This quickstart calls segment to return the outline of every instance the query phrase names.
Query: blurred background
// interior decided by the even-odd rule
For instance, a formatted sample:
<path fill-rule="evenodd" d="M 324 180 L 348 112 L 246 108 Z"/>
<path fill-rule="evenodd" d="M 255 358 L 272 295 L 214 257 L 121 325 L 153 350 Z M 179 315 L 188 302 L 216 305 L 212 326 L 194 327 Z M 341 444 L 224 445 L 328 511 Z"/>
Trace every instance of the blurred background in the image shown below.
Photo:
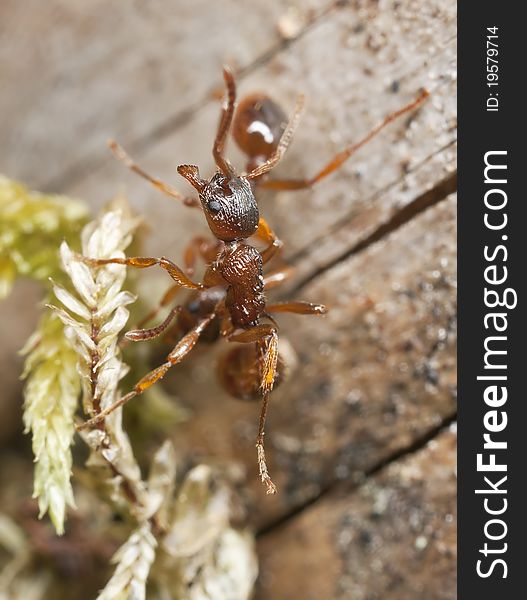
<path fill-rule="evenodd" d="M 208 233 L 203 215 L 161 195 L 111 157 L 105 141 L 114 136 L 142 166 L 187 194 L 190 190 L 176 172 L 177 164 L 198 164 L 204 177 L 213 173 L 212 146 L 223 91 L 221 69 L 225 63 L 234 70 L 240 95 L 264 90 L 289 113 L 299 92 L 307 94 L 307 107 L 293 144 L 274 176 L 299 178 L 314 175 L 337 151 L 366 134 L 385 115 L 412 100 L 424 86 L 432 95 L 418 111 L 398 120 L 316 188 L 299 192 L 259 192 L 260 211 L 285 243 L 284 258 L 296 271 L 277 296 L 325 303 L 331 308 L 327 317 L 280 316 L 281 333 L 297 354 L 289 378 L 272 395 L 266 439 L 270 468 L 281 493 L 267 497 L 257 477 L 254 448 L 259 406 L 231 399 L 216 383 L 216 361 L 225 346 L 196 351 L 161 384 L 185 417 L 160 433 L 138 429 L 137 442 L 144 453 L 168 435 L 173 441 L 181 470 L 202 462 L 235 471 L 239 523 L 254 533 L 260 570 L 253 597 L 260 599 L 453 599 L 456 587 L 455 375 L 456 6 L 453 0 L 370 1 L 284 0 L 160 1 L 3 0 L 0 5 L 0 173 L 35 190 L 79 198 L 95 213 L 121 191 L 148 225 L 142 236 L 145 254 L 181 261 L 184 246 L 193 235 Z M 43 287 L 22 279 L 1 305 L 2 341 L 0 349 L 2 462 L 0 472 L 2 510 L 24 529 L 39 561 L 77 598 L 91 598 L 108 577 L 107 560 L 116 547 L 98 548 L 82 567 L 68 563 L 68 535 L 56 540 L 45 521 L 35 529 L 31 498 L 32 458 L 29 438 L 22 436 L 21 358 L 17 353 L 38 322 Z M 157 273 L 141 273 L 137 284 L 146 306 L 161 296 L 168 281 Z M 231 142 L 226 153 L 241 170 L 243 158 Z M 149 406 L 130 408 L 137 422 Z M 158 346 L 151 358 L 153 366 L 166 349 Z"/>

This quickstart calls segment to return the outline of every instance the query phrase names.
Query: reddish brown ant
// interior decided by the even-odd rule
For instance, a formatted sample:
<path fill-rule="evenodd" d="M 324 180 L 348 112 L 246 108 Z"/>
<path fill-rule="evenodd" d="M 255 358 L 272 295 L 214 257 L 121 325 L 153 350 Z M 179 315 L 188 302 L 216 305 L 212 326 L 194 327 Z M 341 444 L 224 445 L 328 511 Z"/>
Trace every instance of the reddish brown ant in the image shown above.
<path fill-rule="evenodd" d="M 166 330 L 177 315 L 182 316 L 187 313 L 186 331 L 164 362 L 141 379 L 130 392 L 78 428 L 94 427 L 110 413 L 147 389 L 163 377 L 170 368 L 183 360 L 211 324 L 216 323 L 220 335 L 229 341 L 245 344 L 223 361 L 221 373 L 225 386 L 239 396 L 252 396 L 257 388 L 263 398 L 256 444 L 260 476 L 269 493 L 276 493 L 276 488 L 268 473 L 264 449 L 264 431 L 269 395 L 275 382 L 279 358 L 277 326 L 270 314 L 278 312 L 321 315 L 327 311 L 323 305 L 299 301 L 268 304 L 263 289 L 278 284 L 286 277 L 286 271 L 277 271 L 264 278 L 263 267 L 275 256 L 282 245 L 259 212 L 253 190 L 254 183 L 273 189 L 298 189 L 309 187 L 339 168 L 345 160 L 395 118 L 419 105 L 428 94 L 423 93 L 417 100 L 390 115 L 361 141 L 336 155 L 332 161 L 310 180 L 266 180 L 262 179 L 281 159 L 290 143 L 302 111 L 304 97 L 300 97 L 290 121 L 286 123 L 280 108 L 265 96 L 252 96 L 243 100 L 237 114 L 234 137 L 248 158 L 248 172 L 239 176 L 224 154 L 224 147 L 234 117 L 236 95 L 235 82 L 230 70 L 224 69 L 224 78 L 227 90 L 227 103 L 223 108 L 213 148 L 213 155 L 218 169 L 208 181 L 201 178 L 197 166 L 181 165 L 176 170 L 198 191 L 199 199 L 186 197 L 170 186 L 146 173 L 114 142 L 109 142 L 114 154 L 130 168 L 166 194 L 184 202 L 188 206 L 201 207 L 215 240 L 211 242 L 201 237 L 191 241 L 185 253 L 187 272 L 192 271 L 198 254 L 208 263 L 202 283 L 194 282 L 187 273 L 167 258 L 138 257 L 103 259 L 81 258 L 91 265 L 121 264 L 138 268 L 162 267 L 177 284 L 170 288 L 161 302 L 161 306 L 169 304 L 179 288 L 195 290 L 196 295 L 183 306 L 174 307 L 162 324 L 150 329 L 137 329 L 127 333 L 126 338 L 135 341 L 152 339 Z M 246 242 L 253 235 L 267 245 L 262 252 Z"/>
<path fill-rule="evenodd" d="M 287 124 L 287 119 L 281 107 L 267 95 L 259 92 L 247 96 L 240 101 L 233 120 L 232 134 L 235 141 L 247 158 L 247 171 L 251 172 L 257 167 L 269 160 L 276 150 Z M 258 187 L 277 190 L 298 190 L 311 187 L 341 167 L 344 162 L 369 141 L 386 126 L 404 114 L 418 107 L 429 95 L 428 91 L 423 90 L 416 100 L 389 115 L 358 142 L 342 150 L 314 176 L 306 179 L 269 180 L 260 177 L 252 180 Z"/>
<path fill-rule="evenodd" d="M 285 130 L 287 123 L 287 116 L 278 104 L 266 95 L 262 93 L 253 93 L 243 98 L 239 103 L 234 116 L 232 128 L 232 136 L 238 146 L 247 157 L 246 169 L 247 173 L 259 166 L 269 159 L 275 150 Z"/>

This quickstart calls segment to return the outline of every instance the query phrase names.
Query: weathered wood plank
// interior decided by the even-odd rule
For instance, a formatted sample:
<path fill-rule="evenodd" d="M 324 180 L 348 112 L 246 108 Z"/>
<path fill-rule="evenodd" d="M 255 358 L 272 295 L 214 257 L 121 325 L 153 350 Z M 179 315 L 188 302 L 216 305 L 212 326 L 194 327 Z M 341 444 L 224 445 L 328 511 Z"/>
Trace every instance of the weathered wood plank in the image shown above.
<path fill-rule="evenodd" d="M 301 598 L 305 600 L 331 599 L 376 600 L 453 600 L 456 596 L 456 431 L 450 430 L 443 433 L 422 449 L 391 465 L 351 493 L 342 488 L 331 493 L 295 518 L 260 539 L 259 550 L 262 558 L 257 599 L 290 600 Z"/>
<path fill-rule="evenodd" d="M 330 307 L 329 316 L 321 318 L 279 315 L 283 336 L 289 340 L 298 354 L 299 367 L 284 384 L 273 393 L 269 417 L 267 441 L 270 467 L 280 489 L 278 497 L 266 497 L 257 478 L 253 443 L 257 424 L 258 406 L 234 401 L 218 390 L 211 364 L 221 347 L 210 353 L 203 348 L 175 373 L 170 385 L 193 412 L 193 418 L 174 432 L 174 441 L 180 453 L 241 462 L 248 474 L 248 499 L 252 506 L 251 521 L 259 527 L 270 523 L 311 499 L 338 479 L 352 479 L 418 439 L 450 417 L 455 411 L 455 198 L 451 197 L 417 217 L 385 239 L 327 271 L 301 291 L 301 298 L 327 303 Z"/>

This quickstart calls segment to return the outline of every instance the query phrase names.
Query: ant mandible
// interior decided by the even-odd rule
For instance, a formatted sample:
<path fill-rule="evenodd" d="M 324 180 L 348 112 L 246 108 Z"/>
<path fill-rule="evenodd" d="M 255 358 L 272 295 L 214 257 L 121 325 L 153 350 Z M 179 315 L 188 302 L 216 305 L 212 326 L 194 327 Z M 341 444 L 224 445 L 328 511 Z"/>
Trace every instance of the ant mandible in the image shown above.
<path fill-rule="evenodd" d="M 281 271 L 264 280 L 263 267 L 281 250 L 282 244 L 259 212 L 254 193 L 255 185 L 273 189 L 299 189 L 310 187 L 340 167 L 344 161 L 394 119 L 419 105 L 428 94 L 424 91 L 417 100 L 388 116 L 363 139 L 339 153 L 314 178 L 302 180 L 265 180 L 264 176 L 279 163 L 289 145 L 303 110 L 303 96 L 299 96 L 293 115 L 284 127 L 282 110 L 266 97 L 253 96 L 243 100 L 237 115 L 234 137 L 248 158 L 248 172 L 239 176 L 230 162 L 224 155 L 224 149 L 235 111 L 236 89 L 234 78 L 230 70 L 224 67 L 223 74 L 227 90 L 227 101 L 222 110 L 213 149 L 213 156 L 218 169 L 208 181 L 201 178 L 198 167 L 193 165 L 180 165 L 177 170 L 199 194 L 199 200 L 184 196 L 173 187 L 150 175 L 135 163 L 116 142 L 110 140 L 110 146 L 116 157 L 162 192 L 192 207 L 201 207 L 215 240 L 209 244 L 199 237 L 191 241 L 185 253 L 186 272 L 167 258 L 140 257 L 97 259 L 82 257 L 91 266 L 118 264 L 139 268 L 158 266 L 165 270 L 176 283 L 163 298 L 166 304 L 176 289 L 185 288 L 203 294 L 203 305 L 209 307 L 183 336 L 166 358 L 165 362 L 142 378 L 130 392 L 77 428 L 81 429 L 96 426 L 109 414 L 146 390 L 163 377 L 171 367 L 181 362 L 193 348 L 206 328 L 216 319 L 220 324 L 220 334 L 229 341 L 251 345 L 252 354 L 246 352 L 242 364 L 248 369 L 247 356 L 257 360 L 262 403 L 256 444 L 259 472 L 268 494 L 276 494 L 276 487 L 269 476 L 264 449 L 265 423 L 270 393 L 275 382 L 278 359 L 278 327 L 271 314 L 278 312 L 318 315 L 327 313 L 326 306 L 300 301 L 267 303 L 264 292 L 265 284 L 274 285 L 284 279 Z M 128 339 L 137 341 L 155 338 L 167 329 L 182 307 L 177 305 L 160 325 L 150 329 L 136 329 L 125 334 Z M 201 283 L 194 282 L 187 273 L 192 273 L 197 251 L 206 259 L 215 254 L 215 259 L 208 265 Z M 267 245 L 262 252 L 246 242 L 253 235 Z M 261 130 L 254 135 L 254 122 L 270 129 L 262 145 Z"/>

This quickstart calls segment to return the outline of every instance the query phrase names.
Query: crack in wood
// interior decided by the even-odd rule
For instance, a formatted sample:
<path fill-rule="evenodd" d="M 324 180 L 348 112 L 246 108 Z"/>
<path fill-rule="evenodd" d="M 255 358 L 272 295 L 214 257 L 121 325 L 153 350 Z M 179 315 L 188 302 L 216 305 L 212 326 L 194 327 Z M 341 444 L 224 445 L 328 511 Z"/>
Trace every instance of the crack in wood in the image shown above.
<path fill-rule="evenodd" d="M 388 183 L 366 198 L 365 203 L 367 205 L 373 204 L 390 191 L 401 185 L 408 176 L 415 174 L 439 155 L 454 146 L 457 142 L 457 137 L 451 140 L 443 146 L 424 158 L 402 175 Z M 313 246 L 327 238 L 328 235 L 335 234 L 348 225 L 351 220 L 362 211 L 353 208 L 349 213 L 342 217 L 331 226 L 328 230 L 318 235 L 307 244 L 290 255 L 290 262 L 295 263 L 309 254 Z"/>
<path fill-rule="evenodd" d="M 315 495 L 304 502 L 258 530 L 255 535 L 258 539 L 273 532 L 288 523 L 334 491 L 341 490 L 350 494 L 354 492 L 368 480 L 398 461 L 406 458 L 421 451 L 435 438 L 455 424 L 457 419 L 457 410 L 445 416 L 438 425 L 430 429 L 406 446 L 398 449 L 376 463 L 362 473 L 359 482 L 355 478 L 352 483 L 334 479 L 328 483 Z"/>
<path fill-rule="evenodd" d="M 457 170 L 440 181 L 433 187 L 420 195 L 392 216 L 389 220 L 382 223 L 368 236 L 337 256 L 305 276 L 287 292 L 287 296 L 297 294 L 302 288 L 325 272 L 348 258 L 361 252 L 409 222 L 423 212 L 444 200 L 457 189 Z"/>

